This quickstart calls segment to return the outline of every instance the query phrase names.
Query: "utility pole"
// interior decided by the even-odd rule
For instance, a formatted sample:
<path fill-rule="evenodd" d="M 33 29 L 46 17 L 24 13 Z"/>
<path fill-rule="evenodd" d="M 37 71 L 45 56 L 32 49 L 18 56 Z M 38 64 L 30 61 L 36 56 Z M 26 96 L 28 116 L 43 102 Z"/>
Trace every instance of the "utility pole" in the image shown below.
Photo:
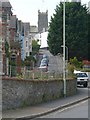
<path fill-rule="evenodd" d="M 66 72 L 65 59 L 65 0 L 64 0 L 63 5 L 63 75 L 64 87 L 64 97 L 66 97 Z"/>

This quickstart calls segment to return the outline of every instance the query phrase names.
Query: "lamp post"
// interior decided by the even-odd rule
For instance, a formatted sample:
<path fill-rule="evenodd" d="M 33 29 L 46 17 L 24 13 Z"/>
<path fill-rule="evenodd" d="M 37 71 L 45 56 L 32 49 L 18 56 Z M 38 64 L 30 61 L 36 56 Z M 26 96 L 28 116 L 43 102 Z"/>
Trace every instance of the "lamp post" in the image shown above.
<path fill-rule="evenodd" d="M 65 66 L 65 0 L 64 0 L 63 5 L 63 75 L 64 87 L 64 97 L 66 97 L 66 75 L 65 71 L 66 73 Z"/>
<path fill-rule="evenodd" d="M 68 63 L 68 47 L 66 46 L 65 45 L 67 53 L 67 59 L 66 57 Z"/>
<path fill-rule="evenodd" d="M 66 64 L 65 68 L 67 67 L 68 63 L 68 48 L 69 47 L 65 46 L 66 50 L 66 59 L 65 62 L 66 60 L 65 64 L 66 62 L 65 66 Z M 63 45 L 60 46 L 63 47 Z M 66 70 L 67 69 L 65 69 L 65 70 Z M 65 72 L 66 74 L 66 71 Z M 68 74 L 68 71 L 67 72 Z"/>
<path fill-rule="evenodd" d="M 65 46 L 66 48 L 66 54 L 67 52 L 66 56 L 67 54 L 66 59 L 66 67 L 68 67 L 68 48 L 69 47 Z M 68 75 L 68 68 L 67 69 L 67 77 Z"/>
<path fill-rule="evenodd" d="M 65 46 L 66 50 L 66 59 L 68 62 L 68 48 L 69 47 Z M 63 45 L 60 46 L 63 47 Z"/>

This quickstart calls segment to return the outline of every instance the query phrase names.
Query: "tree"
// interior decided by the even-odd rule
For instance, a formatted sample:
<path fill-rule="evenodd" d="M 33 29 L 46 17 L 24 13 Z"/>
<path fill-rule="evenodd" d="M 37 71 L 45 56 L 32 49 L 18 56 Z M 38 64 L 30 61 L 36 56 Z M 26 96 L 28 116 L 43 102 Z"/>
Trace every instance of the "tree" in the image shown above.
<path fill-rule="evenodd" d="M 27 56 L 24 62 L 25 65 L 27 66 L 31 66 L 32 67 L 34 65 L 32 64 L 36 62 L 36 59 L 31 55 L 29 56 Z"/>
<path fill-rule="evenodd" d="M 36 62 L 37 62 L 37 58 L 34 56 L 37 55 L 38 51 L 39 53 L 40 45 L 39 46 L 38 41 L 34 40 L 32 42 L 32 54 L 26 57 L 26 59 L 24 61 L 25 66 L 29 66 L 28 67 L 30 66 L 32 70 L 33 68 L 34 67 Z"/>
<path fill-rule="evenodd" d="M 90 13 L 89 11 L 88 18 L 88 59 L 90 62 Z"/>
<path fill-rule="evenodd" d="M 78 61 L 76 57 L 75 56 L 72 60 L 70 57 L 70 64 L 72 64 L 73 65 L 75 69 L 80 68 L 84 67 L 83 66 L 83 62 Z"/>
<path fill-rule="evenodd" d="M 34 55 L 38 53 L 40 48 L 40 44 L 39 46 L 38 41 L 34 40 L 32 42 L 32 54 Z"/>
<path fill-rule="evenodd" d="M 66 46 L 68 47 L 69 51 L 68 50 L 69 56 L 69 58 L 73 58 L 75 55 L 79 60 L 82 59 L 87 59 L 88 53 L 88 16 L 87 9 L 85 5 L 82 5 L 78 2 L 66 2 L 65 5 L 66 10 L 65 13 L 65 27 L 66 37 L 65 35 Z M 53 17 L 51 17 L 50 25 L 49 26 L 48 43 L 49 49 L 51 53 L 55 55 L 59 53 L 62 53 L 62 50 L 61 45 L 63 45 L 63 3 L 60 3 L 60 4 L 56 6 L 55 13 L 54 15 L 53 13 Z"/>

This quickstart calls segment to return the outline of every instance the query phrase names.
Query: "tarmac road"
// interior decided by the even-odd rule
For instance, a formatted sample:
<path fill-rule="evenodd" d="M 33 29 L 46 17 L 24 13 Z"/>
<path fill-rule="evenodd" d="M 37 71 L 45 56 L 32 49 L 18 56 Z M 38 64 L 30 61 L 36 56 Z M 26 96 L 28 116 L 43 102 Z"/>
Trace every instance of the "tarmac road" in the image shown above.
<path fill-rule="evenodd" d="M 89 113 L 88 108 L 88 100 L 84 100 L 86 101 L 83 101 L 79 103 L 65 108 L 52 113 L 45 116 L 39 117 L 42 118 L 88 118 L 88 111 Z"/>

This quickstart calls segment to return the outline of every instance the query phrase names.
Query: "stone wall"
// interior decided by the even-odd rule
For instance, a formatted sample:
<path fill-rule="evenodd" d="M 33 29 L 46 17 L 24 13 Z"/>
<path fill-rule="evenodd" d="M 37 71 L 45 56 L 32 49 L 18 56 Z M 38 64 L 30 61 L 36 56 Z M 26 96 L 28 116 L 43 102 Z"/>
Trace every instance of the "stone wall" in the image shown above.
<path fill-rule="evenodd" d="M 8 109 L 13 109 L 15 108 L 28 106 L 40 103 L 51 100 L 61 98 L 59 97 L 63 97 L 63 80 L 40 80 L 36 81 L 24 80 L 18 80 L 15 78 L 3 78 L 2 83 L 2 106 L 3 110 Z M 72 80 L 67 80 L 67 96 L 75 94 L 77 90 L 76 87 L 76 80 L 74 80 L 70 79 Z"/>

